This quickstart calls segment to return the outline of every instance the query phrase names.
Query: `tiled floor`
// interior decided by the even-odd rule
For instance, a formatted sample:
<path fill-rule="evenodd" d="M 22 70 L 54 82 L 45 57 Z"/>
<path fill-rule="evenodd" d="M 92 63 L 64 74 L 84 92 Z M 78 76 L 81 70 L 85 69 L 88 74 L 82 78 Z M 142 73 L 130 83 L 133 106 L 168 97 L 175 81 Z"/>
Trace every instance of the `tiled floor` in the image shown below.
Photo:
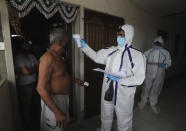
<path fill-rule="evenodd" d="M 185 83 L 186 77 L 182 77 L 181 79 L 173 80 L 175 81 L 170 80 L 165 84 L 166 88 L 165 87 L 160 97 L 160 100 L 159 105 L 161 109 L 161 110 L 160 114 L 156 115 L 152 113 L 151 109 L 148 105 L 143 109 L 145 110 L 141 110 L 135 105 L 134 111 L 133 124 L 133 131 L 186 131 L 186 101 L 185 103 L 186 97 L 186 88 Z M 97 116 L 91 119 L 87 120 L 86 120 L 70 125 L 68 129 L 64 130 L 67 131 L 96 131 L 96 129 L 100 124 L 100 118 Z M 117 129 L 113 130 L 117 131 Z"/>

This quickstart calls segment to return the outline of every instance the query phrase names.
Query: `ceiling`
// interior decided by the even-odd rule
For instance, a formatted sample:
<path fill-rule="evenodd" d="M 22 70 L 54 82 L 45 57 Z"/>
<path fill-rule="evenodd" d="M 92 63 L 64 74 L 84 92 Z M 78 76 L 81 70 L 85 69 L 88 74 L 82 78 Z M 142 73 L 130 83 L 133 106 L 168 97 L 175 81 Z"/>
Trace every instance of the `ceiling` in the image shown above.
<path fill-rule="evenodd" d="M 186 0 L 129 0 L 132 4 L 141 9 L 145 11 L 146 12 L 150 13 L 150 14 L 159 16 L 163 18 L 167 18 L 172 19 L 179 21 L 183 24 L 186 23 Z"/>

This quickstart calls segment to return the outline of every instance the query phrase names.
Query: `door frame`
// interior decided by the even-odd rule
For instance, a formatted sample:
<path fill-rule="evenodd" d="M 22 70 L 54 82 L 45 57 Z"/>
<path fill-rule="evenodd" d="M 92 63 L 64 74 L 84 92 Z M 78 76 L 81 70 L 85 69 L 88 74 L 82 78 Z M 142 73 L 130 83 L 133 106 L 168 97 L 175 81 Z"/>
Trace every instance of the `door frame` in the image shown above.
<path fill-rule="evenodd" d="M 80 78 L 78 79 L 84 80 L 84 55 L 80 49 L 76 47 L 74 41 L 72 41 L 72 52 L 73 52 L 72 56 L 73 68 L 73 76 L 76 78 Z M 76 115 L 77 121 L 80 121 L 84 119 L 84 87 L 80 87 L 79 85 L 75 84 L 74 97 L 73 96 L 75 105 L 74 110 L 74 111 Z M 77 17 L 75 21 L 72 26 L 72 33 L 75 34 L 80 34 L 80 36 L 83 40 L 84 36 L 84 19 L 83 21 L 84 15 L 84 7 L 82 6 L 81 5 L 78 11 Z"/>
<path fill-rule="evenodd" d="M 21 129 L 21 123 L 20 119 L 18 103 L 16 87 L 15 78 L 13 62 L 12 47 L 11 45 L 10 32 L 9 17 L 7 4 L 5 0 L 1 0 L 0 3 L 1 20 L 2 28 L 3 39 L 4 41 L 5 47 L 4 52 L 5 50 L 5 57 L 7 74 L 8 85 L 7 89 L 8 87 L 10 90 L 11 101 L 13 118 L 14 123 L 13 124 L 15 131 L 20 131 Z"/>
<path fill-rule="evenodd" d="M 11 43 L 10 32 L 9 17 L 7 5 L 5 1 L 6 0 L 2 0 L 0 5 L 1 19 L 2 17 L 1 21 L 2 27 L 2 32 L 5 45 L 5 57 L 6 61 L 7 73 L 7 78 L 10 83 L 11 83 L 14 87 L 16 83 L 15 82 L 15 77 L 14 70 L 13 61 L 12 48 Z"/>

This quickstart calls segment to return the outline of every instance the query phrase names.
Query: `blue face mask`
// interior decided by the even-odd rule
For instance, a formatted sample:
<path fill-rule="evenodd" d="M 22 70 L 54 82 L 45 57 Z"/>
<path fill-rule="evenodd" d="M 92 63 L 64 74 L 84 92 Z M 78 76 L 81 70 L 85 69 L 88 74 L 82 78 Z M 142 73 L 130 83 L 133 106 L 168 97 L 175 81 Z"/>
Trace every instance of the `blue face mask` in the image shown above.
<path fill-rule="evenodd" d="M 123 37 L 118 36 L 117 38 L 117 42 L 120 47 L 123 47 L 125 44 L 125 38 Z"/>

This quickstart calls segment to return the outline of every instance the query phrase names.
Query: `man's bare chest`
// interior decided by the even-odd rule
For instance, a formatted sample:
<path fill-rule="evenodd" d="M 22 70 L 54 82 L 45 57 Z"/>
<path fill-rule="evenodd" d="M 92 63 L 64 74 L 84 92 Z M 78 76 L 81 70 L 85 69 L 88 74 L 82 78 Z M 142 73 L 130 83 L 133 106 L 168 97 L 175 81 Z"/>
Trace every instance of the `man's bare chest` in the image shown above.
<path fill-rule="evenodd" d="M 66 65 L 62 59 L 60 58 L 55 58 L 55 62 L 54 60 L 53 65 L 54 73 L 60 75 L 64 75 L 66 72 Z"/>

